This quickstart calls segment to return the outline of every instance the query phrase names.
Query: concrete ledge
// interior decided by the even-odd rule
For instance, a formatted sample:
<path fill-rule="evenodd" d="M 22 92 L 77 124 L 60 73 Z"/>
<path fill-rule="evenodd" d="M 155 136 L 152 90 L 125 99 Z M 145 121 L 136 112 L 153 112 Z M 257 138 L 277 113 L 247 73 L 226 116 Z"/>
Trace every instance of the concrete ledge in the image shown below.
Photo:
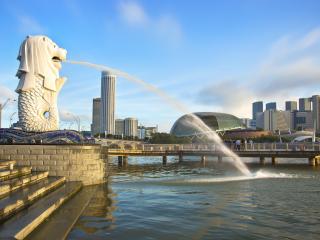
<path fill-rule="evenodd" d="M 70 145 L 34 145 L 19 144 L 15 145 L 0 145 L 0 159 L 9 161 L 10 160 L 15 160 L 17 166 L 31 166 L 34 171 L 48 171 L 50 176 L 65 176 L 67 181 L 81 181 L 85 185 L 98 184 L 104 182 L 104 178 L 107 165 L 104 164 L 103 155 L 101 152 L 102 147 L 99 145 L 78 145 L 74 144 Z"/>

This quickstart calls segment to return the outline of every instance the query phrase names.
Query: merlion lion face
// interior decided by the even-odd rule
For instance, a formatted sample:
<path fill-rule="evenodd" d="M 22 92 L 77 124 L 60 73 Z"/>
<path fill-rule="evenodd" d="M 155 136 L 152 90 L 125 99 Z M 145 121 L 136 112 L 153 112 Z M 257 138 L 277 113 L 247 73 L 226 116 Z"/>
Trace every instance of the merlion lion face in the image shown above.
<path fill-rule="evenodd" d="M 21 45 L 19 51 L 18 60 L 20 61 L 20 65 L 17 74 L 20 80 L 19 84 L 16 91 L 18 92 L 23 91 L 28 91 L 33 89 L 35 85 L 35 78 L 39 76 L 43 78 L 44 82 L 43 86 L 47 89 L 53 91 L 57 91 L 57 84 L 56 82 L 59 77 L 59 71 L 61 67 L 61 61 L 66 60 L 66 56 L 67 52 L 65 49 L 59 48 L 57 44 L 52 41 L 52 40 L 45 36 L 28 36 Z"/>

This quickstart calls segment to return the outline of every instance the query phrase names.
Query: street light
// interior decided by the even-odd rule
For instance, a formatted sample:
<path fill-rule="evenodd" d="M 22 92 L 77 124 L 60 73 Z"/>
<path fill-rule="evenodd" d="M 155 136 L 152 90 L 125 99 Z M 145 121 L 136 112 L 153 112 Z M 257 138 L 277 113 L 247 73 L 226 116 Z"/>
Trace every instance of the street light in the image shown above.
<path fill-rule="evenodd" d="M 12 122 L 14 115 L 18 112 L 13 112 L 10 116 L 10 127 L 12 127 Z"/>
<path fill-rule="evenodd" d="M 81 127 L 80 123 L 81 125 L 81 121 L 80 117 L 75 115 L 71 113 L 67 113 L 67 115 L 69 115 L 73 117 L 75 122 L 77 123 L 78 127 L 78 131 L 79 133 L 81 129 L 80 125 Z"/>
<path fill-rule="evenodd" d="M 2 126 L 1 127 L 2 124 L 2 111 L 7 105 L 10 101 L 16 101 L 16 99 L 14 99 L 8 98 L 2 105 L 0 102 L 0 129 Z"/>

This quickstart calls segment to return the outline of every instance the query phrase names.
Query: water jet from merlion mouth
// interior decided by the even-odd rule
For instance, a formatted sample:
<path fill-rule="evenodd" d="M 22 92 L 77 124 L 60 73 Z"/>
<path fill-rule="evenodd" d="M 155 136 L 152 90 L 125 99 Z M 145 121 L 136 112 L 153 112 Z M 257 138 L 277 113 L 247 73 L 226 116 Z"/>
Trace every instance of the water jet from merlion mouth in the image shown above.
<path fill-rule="evenodd" d="M 187 107 L 163 91 L 156 87 L 144 81 L 125 72 L 102 65 L 95 64 L 87 62 L 79 61 L 66 60 L 67 63 L 76 64 L 94 68 L 100 71 L 107 71 L 111 72 L 116 75 L 124 78 L 132 82 L 136 83 L 140 85 L 146 89 L 158 95 L 172 107 L 184 114 L 188 114 L 193 117 L 191 124 L 201 132 L 205 133 L 208 138 L 216 143 L 220 148 L 219 150 L 227 156 L 231 157 L 236 168 L 244 175 L 248 176 L 252 176 L 251 172 L 247 167 L 235 153 L 227 147 L 224 144 L 221 138 L 211 129 L 198 117 L 194 114 L 190 113 Z"/>

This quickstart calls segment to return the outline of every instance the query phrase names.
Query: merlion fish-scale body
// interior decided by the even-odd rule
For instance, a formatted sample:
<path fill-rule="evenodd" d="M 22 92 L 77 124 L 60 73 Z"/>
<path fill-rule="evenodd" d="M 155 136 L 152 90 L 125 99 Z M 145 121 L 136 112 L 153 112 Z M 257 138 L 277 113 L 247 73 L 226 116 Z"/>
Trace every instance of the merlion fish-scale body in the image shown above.
<path fill-rule="evenodd" d="M 59 77 L 59 71 L 61 67 L 61 61 L 66 60 L 66 50 L 58 47 L 52 40 L 45 36 L 28 36 L 21 45 L 19 52 L 18 59 L 20 62 L 19 68 L 16 75 L 19 79 L 19 83 L 16 91 L 19 95 L 18 100 L 18 114 L 19 120 L 16 125 L 26 131 L 40 132 L 58 130 L 59 128 L 59 115 L 57 105 L 57 97 L 66 79 Z"/>

